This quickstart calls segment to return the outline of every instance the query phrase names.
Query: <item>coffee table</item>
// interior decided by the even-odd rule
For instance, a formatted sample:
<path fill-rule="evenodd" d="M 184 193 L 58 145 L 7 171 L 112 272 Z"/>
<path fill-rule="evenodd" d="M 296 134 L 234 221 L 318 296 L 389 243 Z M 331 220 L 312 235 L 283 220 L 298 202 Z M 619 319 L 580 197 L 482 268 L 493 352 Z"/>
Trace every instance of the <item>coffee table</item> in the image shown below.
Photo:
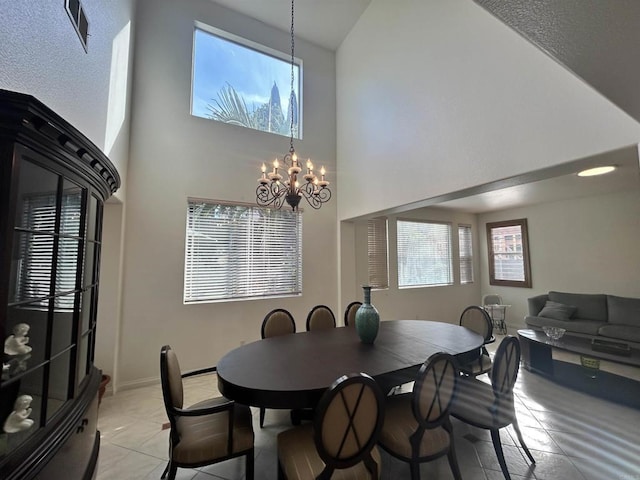
<path fill-rule="evenodd" d="M 598 351 L 594 351 L 591 346 L 591 338 L 565 334 L 560 340 L 550 340 L 543 331 L 524 329 L 517 332 L 521 345 L 523 366 L 528 370 L 544 376 L 565 386 L 580 390 L 593 395 L 640 409 L 640 350 L 631 346 L 627 356 Z"/>

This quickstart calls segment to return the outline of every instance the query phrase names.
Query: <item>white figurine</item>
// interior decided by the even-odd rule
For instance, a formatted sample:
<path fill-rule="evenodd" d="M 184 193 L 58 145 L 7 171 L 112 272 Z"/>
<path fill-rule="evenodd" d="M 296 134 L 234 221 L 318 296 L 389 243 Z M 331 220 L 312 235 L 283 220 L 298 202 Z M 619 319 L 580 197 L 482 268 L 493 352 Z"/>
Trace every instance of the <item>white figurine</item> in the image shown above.
<path fill-rule="evenodd" d="M 13 333 L 5 339 L 4 353 L 8 355 L 15 355 L 26 354 L 32 351 L 32 346 L 27 345 L 29 338 L 27 335 L 30 329 L 29 325 L 25 323 L 20 323 L 14 326 Z"/>
<path fill-rule="evenodd" d="M 7 418 L 2 429 L 7 433 L 13 433 L 25 430 L 29 428 L 34 424 L 34 420 L 28 418 L 33 410 L 30 406 L 33 399 L 30 395 L 21 395 L 15 400 L 14 409 Z"/>

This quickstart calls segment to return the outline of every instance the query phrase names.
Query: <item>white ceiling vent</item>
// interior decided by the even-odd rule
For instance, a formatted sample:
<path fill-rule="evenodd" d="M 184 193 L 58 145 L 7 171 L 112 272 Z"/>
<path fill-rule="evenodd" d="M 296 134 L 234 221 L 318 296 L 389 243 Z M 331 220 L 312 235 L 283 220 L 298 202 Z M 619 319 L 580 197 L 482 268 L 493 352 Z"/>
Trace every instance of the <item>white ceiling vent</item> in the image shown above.
<path fill-rule="evenodd" d="M 80 0 L 66 0 L 66 10 L 82 44 L 83 48 L 88 52 L 87 40 L 89 35 L 88 30 L 89 26 L 85 11 Z"/>

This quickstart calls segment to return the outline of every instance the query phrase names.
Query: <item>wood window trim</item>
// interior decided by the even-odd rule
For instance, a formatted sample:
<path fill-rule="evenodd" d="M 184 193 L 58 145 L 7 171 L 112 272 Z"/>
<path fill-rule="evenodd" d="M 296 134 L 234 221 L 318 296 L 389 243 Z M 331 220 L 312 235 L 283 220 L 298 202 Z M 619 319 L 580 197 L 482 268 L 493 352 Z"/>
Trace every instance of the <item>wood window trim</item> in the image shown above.
<path fill-rule="evenodd" d="M 490 285 L 526 288 L 532 288 L 530 258 L 529 251 L 527 218 L 519 219 L 486 223 L 488 257 Z M 495 268 L 492 230 L 496 228 L 509 227 L 512 226 L 519 226 L 521 233 L 522 253 L 523 261 L 524 281 L 497 279 L 495 276 Z"/>

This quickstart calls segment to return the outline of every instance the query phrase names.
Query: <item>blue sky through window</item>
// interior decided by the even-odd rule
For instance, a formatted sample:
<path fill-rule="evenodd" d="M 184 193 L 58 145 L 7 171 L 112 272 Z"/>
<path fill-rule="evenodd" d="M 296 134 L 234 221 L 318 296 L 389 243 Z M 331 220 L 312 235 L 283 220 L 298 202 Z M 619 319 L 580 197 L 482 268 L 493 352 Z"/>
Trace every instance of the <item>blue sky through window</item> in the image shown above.
<path fill-rule="evenodd" d="M 207 106 L 215 106 L 220 91 L 230 85 L 243 98 L 250 113 L 269 102 L 274 81 L 278 88 L 283 117 L 288 118 L 291 73 L 290 60 L 285 60 L 243 45 L 203 30 L 196 27 L 194 41 L 192 115 L 211 119 L 211 111 Z M 294 94 L 299 100 L 299 67 L 296 63 L 294 70 Z M 290 135 L 288 126 L 285 135 Z"/>

